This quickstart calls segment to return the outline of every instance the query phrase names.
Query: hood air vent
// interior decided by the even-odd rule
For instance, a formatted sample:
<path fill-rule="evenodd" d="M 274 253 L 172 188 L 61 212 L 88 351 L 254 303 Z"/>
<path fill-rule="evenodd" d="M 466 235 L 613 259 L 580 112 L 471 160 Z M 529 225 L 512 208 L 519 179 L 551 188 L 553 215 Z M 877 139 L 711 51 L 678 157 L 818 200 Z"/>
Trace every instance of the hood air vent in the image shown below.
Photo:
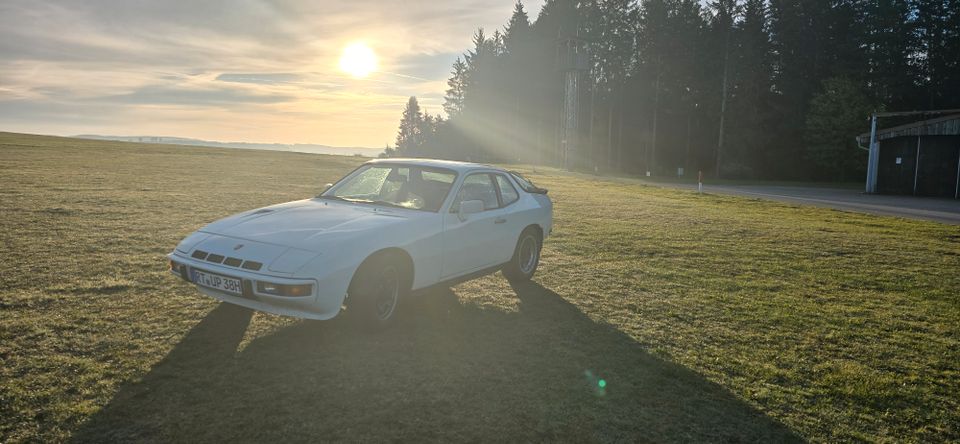
<path fill-rule="evenodd" d="M 241 268 L 243 268 L 249 270 L 257 271 L 261 269 L 263 264 L 259 262 L 253 261 L 246 261 L 242 264 Z"/>
<path fill-rule="evenodd" d="M 242 259 L 232 257 L 228 257 L 223 263 L 225 265 L 233 267 L 237 267 L 241 265 L 242 261 Z"/>
<path fill-rule="evenodd" d="M 200 250 L 195 250 L 191 255 L 191 257 L 199 260 L 205 260 L 214 263 L 221 263 L 228 266 L 235 267 L 239 267 L 247 270 L 258 271 L 262 268 L 263 264 L 256 261 L 245 261 L 239 258 L 231 257 L 224 257 L 223 255 L 213 254 Z"/>

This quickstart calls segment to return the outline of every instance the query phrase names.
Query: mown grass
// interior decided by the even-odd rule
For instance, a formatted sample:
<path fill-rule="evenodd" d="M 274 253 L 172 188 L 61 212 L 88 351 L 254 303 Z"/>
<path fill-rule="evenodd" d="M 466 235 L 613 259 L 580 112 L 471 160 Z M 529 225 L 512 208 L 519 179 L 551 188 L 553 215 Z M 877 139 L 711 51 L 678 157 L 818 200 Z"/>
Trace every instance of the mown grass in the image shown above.
<path fill-rule="evenodd" d="M 535 284 L 511 287 L 498 274 L 405 302 L 398 328 L 379 336 L 360 335 L 338 322 L 308 322 L 249 312 L 213 302 L 166 272 L 164 256 L 183 236 L 209 221 L 244 209 L 311 196 L 362 160 L 352 158 L 286 153 L 143 145 L 8 134 L 0 134 L 0 239 L 4 248 L 0 285 L 0 441 L 54 440 L 237 441 L 294 440 L 523 441 L 947 441 L 960 439 L 960 229 L 952 226 L 590 179 L 549 170 L 527 171 L 555 200 L 555 233 L 547 242 Z"/>
<path fill-rule="evenodd" d="M 750 186 L 773 187 L 794 187 L 863 190 L 865 184 L 861 181 L 830 182 L 814 181 L 761 180 L 741 179 L 719 179 L 707 177 L 703 179 L 706 186 Z M 652 184 L 684 184 L 693 186 L 698 184 L 698 177 L 695 171 L 693 174 L 685 177 L 663 176 L 645 177 L 637 175 L 622 176 L 622 177 Z"/>

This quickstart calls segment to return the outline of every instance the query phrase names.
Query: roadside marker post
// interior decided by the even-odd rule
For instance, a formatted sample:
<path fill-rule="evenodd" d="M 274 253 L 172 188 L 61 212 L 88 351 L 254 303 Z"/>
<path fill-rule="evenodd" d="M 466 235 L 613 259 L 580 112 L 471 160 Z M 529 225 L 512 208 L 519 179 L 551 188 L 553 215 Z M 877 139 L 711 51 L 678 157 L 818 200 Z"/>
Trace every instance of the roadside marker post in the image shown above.
<path fill-rule="evenodd" d="M 698 172 L 698 193 L 701 194 L 703 193 L 703 175 L 702 170 Z"/>

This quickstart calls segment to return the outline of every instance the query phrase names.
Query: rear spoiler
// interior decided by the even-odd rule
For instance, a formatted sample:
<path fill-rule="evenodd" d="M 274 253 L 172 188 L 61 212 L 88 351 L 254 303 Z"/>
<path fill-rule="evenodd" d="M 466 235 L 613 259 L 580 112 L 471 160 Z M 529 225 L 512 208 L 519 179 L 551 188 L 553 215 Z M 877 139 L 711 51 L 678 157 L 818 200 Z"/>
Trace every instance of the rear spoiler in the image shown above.
<path fill-rule="evenodd" d="M 548 194 L 548 189 L 543 188 L 535 186 L 534 185 L 531 189 L 525 190 L 531 193 L 540 194 L 544 195 Z"/>

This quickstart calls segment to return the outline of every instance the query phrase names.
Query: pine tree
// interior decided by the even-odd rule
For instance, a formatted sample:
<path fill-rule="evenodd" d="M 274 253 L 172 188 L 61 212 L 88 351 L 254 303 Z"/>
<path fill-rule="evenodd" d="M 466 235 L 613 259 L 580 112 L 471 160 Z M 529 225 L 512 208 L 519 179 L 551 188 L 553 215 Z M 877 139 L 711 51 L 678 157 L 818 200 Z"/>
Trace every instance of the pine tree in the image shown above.
<path fill-rule="evenodd" d="M 703 7 L 700 0 L 638 0 L 594 0 L 547 0 L 533 23 L 519 1 L 505 27 L 489 36 L 481 28 L 474 34 L 473 46 L 453 65 L 443 106 L 450 121 L 406 107 L 396 149 L 400 155 L 425 154 L 457 158 L 514 160 L 526 154 L 526 161 L 549 163 L 557 159 L 564 94 L 563 74 L 557 67 L 557 38 L 577 36 L 590 42 L 592 68 L 581 86 L 584 122 L 598 167 L 603 159 L 628 171 L 672 171 L 672 166 L 698 167 L 708 162 L 730 174 L 768 178 L 806 179 L 826 170 L 832 178 L 850 178 L 858 169 L 858 151 L 850 151 L 851 134 L 861 132 L 868 104 L 899 109 L 960 108 L 960 0 L 712 0 Z M 843 100 L 855 105 L 844 109 Z"/>
<path fill-rule="evenodd" d="M 480 109 L 485 107 L 484 98 L 485 89 L 487 88 L 492 67 L 490 62 L 491 48 L 483 28 L 478 28 L 473 37 L 474 47 L 464 55 L 466 70 L 466 79 L 463 100 L 463 113 L 480 112 Z"/>
<path fill-rule="evenodd" d="M 522 54 L 528 45 L 530 37 L 531 29 L 529 18 L 522 3 L 518 0 L 515 4 L 514 10 L 504 32 L 504 46 L 508 54 Z"/>
<path fill-rule="evenodd" d="M 775 92 L 772 120 L 777 123 L 769 129 L 778 137 L 779 142 L 771 147 L 771 155 L 777 159 L 776 165 L 783 165 L 774 173 L 781 177 L 798 178 L 804 177 L 805 169 L 802 143 L 806 110 L 810 97 L 819 87 L 817 79 L 822 76 L 818 72 L 817 55 L 820 37 L 815 33 L 813 12 L 803 0 L 770 0 L 771 37 L 774 56 L 774 69 L 773 88 Z"/>
<path fill-rule="evenodd" d="M 736 68 L 731 86 L 731 110 L 730 115 L 736 118 L 728 125 L 731 156 L 734 163 L 741 166 L 741 175 L 753 176 L 765 168 L 766 153 L 765 148 L 774 142 L 767 127 L 765 117 L 769 115 L 773 72 L 772 67 L 767 10 L 764 0 L 747 0 L 743 6 L 743 20 L 737 24 L 734 36 L 734 56 Z"/>
<path fill-rule="evenodd" d="M 830 78 L 823 82 L 823 91 L 813 98 L 806 121 L 806 155 L 817 168 L 817 178 L 844 181 L 857 177 L 865 171 L 866 152 L 858 148 L 853 136 L 863 130 L 865 116 L 879 108 L 859 83 L 846 78 Z"/>
<path fill-rule="evenodd" d="M 709 5 L 712 15 L 711 25 L 712 31 L 712 36 L 720 47 L 721 60 L 720 69 L 721 75 L 720 79 L 721 85 L 720 110 L 718 126 L 718 138 L 716 147 L 715 168 L 715 177 L 721 177 L 724 164 L 726 127 L 727 121 L 727 110 L 731 80 L 731 53 L 732 49 L 731 44 L 734 22 L 739 9 L 736 0 L 714 0 Z"/>
<path fill-rule="evenodd" d="M 662 79 L 664 78 L 665 64 L 669 65 L 669 43 L 671 38 L 669 26 L 670 7 L 665 0 L 645 0 L 642 5 L 639 16 L 638 43 L 638 62 L 635 75 L 639 80 L 636 86 L 640 96 L 645 99 L 640 102 L 647 104 L 641 111 L 648 129 L 643 136 L 642 144 L 645 148 L 644 153 L 637 156 L 643 164 L 646 171 L 655 170 L 656 154 L 658 146 L 658 126 L 662 103 L 661 96 L 663 91 Z"/>
<path fill-rule="evenodd" d="M 916 52 L 917 45 L 915 39 L 914 24 L 911 18 L 912 12 L 906 0 L 876 0 L 870 2 L 863 26 L 865 33 L 864 46 L 863 50 L 866 55 L 866 72 L 874 95 L 893 109 L 915 109 L 915 72 L 910 59 Z"/>
<path fill-rule="evenodd" d="M 606 103 L 606 126 L 605 163 L 608 168 L 612 168 L 619 153 L 620 146 L 614 146 L 614 110 L 617 109 L 617 116 L 622 120 L 622 111 L 620 97 L 628 75 L 633 66 L 634 61 L 636 34 L 635 22 L 637 18 L 637 12 L 631 0 L 603 0 L 597 6 L 596 28 L 591 34 L 594 70 L 593 75 L 596 83 L 595 87 L 599 92 L 592 96 L 600 95 L 600 101 Z M 594 107 L 603 106 L 594 100 Z"/>
<path fill-rule="evenodd" d="M 513 159 L 522 158 L 531 162 L 535 157 L 537 140 L 534 128 L 536 128 L 535 109 L 535 89 L 538 82 L 535 61 L 536 48 L 533 31 L 527 14 L 521 2 L 517 1 L 507 26 L 504 31 L 502 66 L 503 74 L 500 79 L 502 91 L 501 115 L 504 120 L 505 139 L 504 143 L 510 145 Z"/>
<path fill-rule="evenodd" d="M 411 96 L 408 101 L 401 118 L 395 145 L 396 154 L 400 156 L 416 156 L 423 143 L 422 131 L 424 126 L 424 117 L 421 111 L 417 100 L 415 96 Z"/>
<path fill-rule="evenodd" d="M 917 53 L 914 63 L 918 72 L 918 83 L 924 90 L 918 108 L 939 109 L 960 108 L 960 0 L 915 0 L 916 15 L 915 26 Z"/>
<path fill-rule="evenodd" d="M 443 107 L 449 118 L 454 118 L 462 114 L 464 109 L 464 100 L 468 79 L 467 80 L 468 70 L 467 66 L 459 56 L 454 63 L 451 75 L 447 82 L 448 88 L 445 95 Z"/>
<path fill-rule="evenodd" d="M 699 165 L 698 160 L 700 148 L 695 150 L 693 129 L 695 119 L 699 120 L 699 114 L 709 100 L 704 94 L 720 83 L 716 80 L 719 70 L 703 68 L 705 61 L 710 59 L 708 25 L 705 19 L 705 14 L 698 0 L 680 0 L 675 3 L 669 16 L 669 26 L 670 36 L 667 49 L 667 63 L 661 84 L 665 94 L 665 109 L 670 111 L 673 123 L 668 134 L 672 135 L 667 146 L 672 149 L 664 153 L 667 163 L 690 168 L 693 162 Z M 706 147 L 702 142 L 695 145 Z"/>
<path fill-rule="evenodd" d="M 415 155 L 421 157 L 440 157 L 444 155 L 442 146 L 438 143 L 437 134 L 440 128 L 445 122 L 440 114 L 432 115 L 425 110 L 422 113 L 422 118 L 418 126 L 418 133 L 420 136 L 420 145 Z"/>
<path fill-rule="evenodd" d="M 386 144 L 383 152 L 378 155 L 379 158 L 386 158 L 395 157 L 396 155 L 396 150 L 393 148 L 388 144 Z"/>

